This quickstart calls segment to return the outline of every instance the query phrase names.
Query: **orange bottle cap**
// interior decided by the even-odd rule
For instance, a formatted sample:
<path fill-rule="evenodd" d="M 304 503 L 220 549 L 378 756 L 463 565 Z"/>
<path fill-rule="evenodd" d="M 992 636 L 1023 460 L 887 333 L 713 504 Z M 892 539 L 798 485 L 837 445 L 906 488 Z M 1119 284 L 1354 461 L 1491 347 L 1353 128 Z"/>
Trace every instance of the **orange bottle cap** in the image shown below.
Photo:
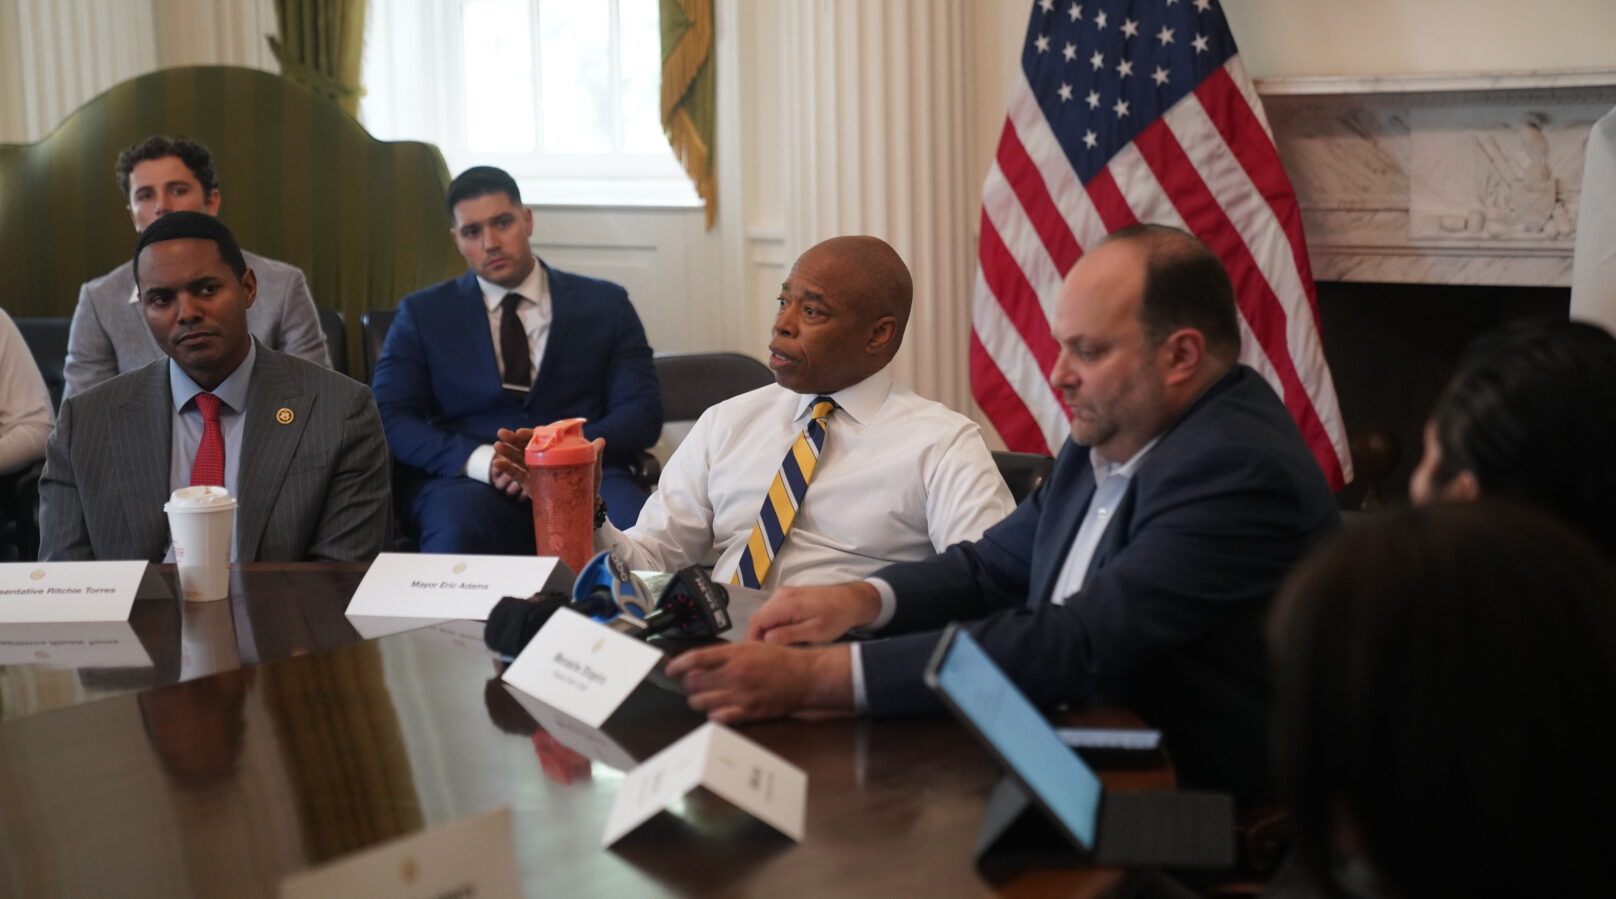
<path fill-rule="evenodd" d="M 525 462 L 528 467 L 551 467 L 590 464 L 596 461 L 597 453 L 594 444 L 584 437 L 582 428 L 588 419 L 573 418 L 558 421 L 546 426 L 535 427 L 533 435 L 525 451 Z"/>

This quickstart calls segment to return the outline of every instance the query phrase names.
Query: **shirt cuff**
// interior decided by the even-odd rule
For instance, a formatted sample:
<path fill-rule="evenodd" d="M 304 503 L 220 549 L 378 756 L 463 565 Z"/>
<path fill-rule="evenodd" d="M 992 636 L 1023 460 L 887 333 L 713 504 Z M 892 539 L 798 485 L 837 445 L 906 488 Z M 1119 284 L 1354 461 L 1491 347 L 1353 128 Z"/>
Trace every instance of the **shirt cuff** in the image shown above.
<path fill-rule="evenodd" d="M 868 624 L 854 629 L 853 633 L 867 635 L 879 630 L 887 625 L 895 615 L 895 605 L 896 601 L 895 592 L 888 582 L 878 577 L 868 577 L 863 581 L 876 589 L 880 597 L 881 607 L 877 617 Z"/>
<path fill-rule="evenodd" d="M 466 476 L 485 484 L 490 484 L 490 467 L 495 455 L 494 445 L 487 444 L 478 447 L 468 458 L 464 472 Z"/>
<path fill-rule="evenodd" d="M 867 712 L 867 701 L 862 660 L 862 646 L 857 643 L 849 643 L 851 675 L 852 699 L 855 713 L 861 715 Z"/>

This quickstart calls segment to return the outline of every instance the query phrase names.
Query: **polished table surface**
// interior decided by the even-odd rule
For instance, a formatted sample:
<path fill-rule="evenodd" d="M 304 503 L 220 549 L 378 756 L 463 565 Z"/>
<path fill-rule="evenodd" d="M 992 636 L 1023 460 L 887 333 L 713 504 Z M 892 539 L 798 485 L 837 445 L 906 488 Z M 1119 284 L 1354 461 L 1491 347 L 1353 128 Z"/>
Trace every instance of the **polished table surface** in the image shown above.
<path fill-rule="evenodd" d="M 230 599 L 192 604 L 173 600 L 136 600 L 122 639 L 130 645 L 121 654 L 145 655 L 144 664 L 84 664 L 87 649 L 43 647 L 27 653 L 23 660 L 0 659 L 0 722 L 84 702 L 358 642 L 365 638 L 343 612 L 369 564 L 300 563 L 284 564 L 252 563 L 233 567 Z M 41 632 L 73 634 L 76 629 L 68 625 L 0 625 L 0 645 L 14 637 L 13 645 L 29 641 Z M 427 622 L 390 619 L 370 633 L 418 628 Z M 177 574 L 173 565 L 152 566 L 178 596 Z M 107 636 L 108 628 L 99 624 L 93 631 L 97 638 Z"/>
<path fill-rule="evenodd" d="M 807 836 L 800 845 L 700 790 L 606 850 L 599 841 L 622 774 L 621 765 L 646 758 L 702 722 L 669 687 L 647 681 L 587 744 L 553 723 L 548 732 L 499 678 L 500 664 L 478 641 L 473 623 L 432 624 L 367 641 L 341 613 L 365 566 L 245 566 L 228 601 L 199 606 L 173 602 L 137 603 L 131 621 L 154 664 L 115 673 L 27 664 L 0 667 L 7 690 L 56 670 L 86 681 L 0 723 L 0 896 L 272 896 L 284 875 L 407 834 L 508 804 L 513 810 L 516 849 L 527 895 L 1100 895 L 1122 879 L 1117 872 L 1079 869 L 983 871 L 971 863 L 971 851 L 997 768 L 968 733 L 950 719 L 784 721 L 747 725 L 739 731 L 809 772 Z M 1107 773 L 1112 788 L 1170 787 L 1170 771 Z M 234 631 L 235 663 L 220 649 Z M 200 666 L 186 654 L 210 656 Z"/>

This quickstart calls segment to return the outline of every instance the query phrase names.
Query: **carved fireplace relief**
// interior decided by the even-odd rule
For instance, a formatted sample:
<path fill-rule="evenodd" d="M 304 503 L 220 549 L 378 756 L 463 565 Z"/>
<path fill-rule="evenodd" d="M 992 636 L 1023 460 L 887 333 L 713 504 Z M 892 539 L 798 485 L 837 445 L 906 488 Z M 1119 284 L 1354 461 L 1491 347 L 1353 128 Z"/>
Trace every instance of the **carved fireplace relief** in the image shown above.
<path fill-rule="evenodd" d="M 1493 75 L 1270 79 L 1257 82 L 1279 150 L 1299 197 L 1315 278 L 1328 281 L 1569 286 L 1585 144 L 1592 123 L 1616 105 L 1615 70 Z"/>

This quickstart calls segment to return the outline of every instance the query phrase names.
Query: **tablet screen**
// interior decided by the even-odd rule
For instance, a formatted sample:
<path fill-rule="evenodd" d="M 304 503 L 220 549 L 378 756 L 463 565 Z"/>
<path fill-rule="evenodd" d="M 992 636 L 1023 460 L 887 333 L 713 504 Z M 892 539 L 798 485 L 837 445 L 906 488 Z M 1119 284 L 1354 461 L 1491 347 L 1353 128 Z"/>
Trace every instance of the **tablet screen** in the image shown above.
<path fill-rule="evenodd" d="M 977 732 L 1065 829 L 1086 848 L 1094 848 L 1102 787 L 1099 778 L 1057 736 L 1054 729 L 966 632 L 956 628 L 944 659 L 935 668 L 935 686 Z"/>

